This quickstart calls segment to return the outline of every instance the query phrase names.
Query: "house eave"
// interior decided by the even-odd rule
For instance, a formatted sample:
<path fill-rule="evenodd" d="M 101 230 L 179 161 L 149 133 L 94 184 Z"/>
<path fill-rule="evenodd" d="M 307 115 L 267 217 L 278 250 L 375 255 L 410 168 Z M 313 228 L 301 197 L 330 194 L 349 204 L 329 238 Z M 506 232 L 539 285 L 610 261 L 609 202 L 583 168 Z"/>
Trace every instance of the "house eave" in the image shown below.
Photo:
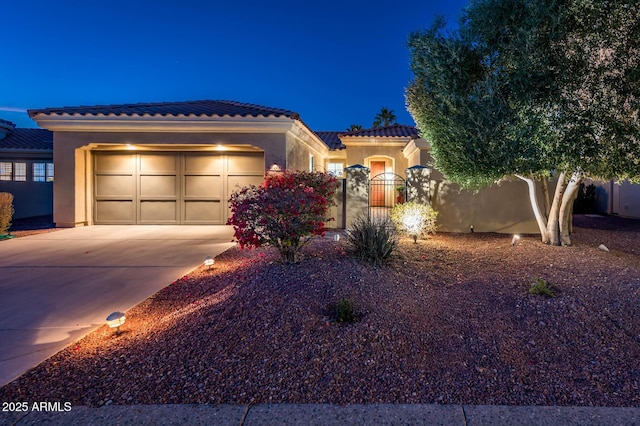
<path fill-rule="evenodd" d="M 296 120 L 282 116 L 278 117 L 270 116 L 247 117 L 178 115 L 134 115 L 130 116 L 110 114 L 103 115 L 53 114 L 36 114 L 33 118 L 40 127 L 53 131 L 78 132 L 178 132 L 197 133 L 201 132 L 222 133 L 282 133 L 291 129 L 293 124 Z"/>

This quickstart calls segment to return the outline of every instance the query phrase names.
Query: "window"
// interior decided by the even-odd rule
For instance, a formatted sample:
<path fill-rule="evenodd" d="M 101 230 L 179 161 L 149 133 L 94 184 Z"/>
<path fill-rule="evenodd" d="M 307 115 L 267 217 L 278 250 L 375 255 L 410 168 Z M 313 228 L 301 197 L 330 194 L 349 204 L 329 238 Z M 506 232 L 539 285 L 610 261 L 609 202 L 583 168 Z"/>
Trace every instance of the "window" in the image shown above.
<path fill-rule="evenodd" d="M 16 162 L 15 164 L 14 162 L 14 181 L 26 181 L 27 170 L 26 163 L 24 163 L 20 162 L 20 163 Z"/>
<path fill-rule="evenodd" d="M 344 172 L 344 164 L 341 162 L 329 162 L 327 165 L 327 172 L 337 177 L 342 177 Z"/>
<path fill-rule="evenodd" d="M 13 163 L 9 162 L 0 162 L 0 181 L 8 181 L 12 180 L 13 168 Z"/>
<path fill-rule="evenodd" d="M 52 163 L 47 163 L 46 166 L 46 181 L 48 182 L 52 182 L 54 179 L 54 164 Z"/>
<path fill-rule="evenodd" d="M 33 163 L 33 182 L 53 182 L 53 163 Z"/>
<path fill-rule="evenodd" d="M 36 182 L 44 182 L 46 178 L 46 172 L 45 163 L 33 163 L 33 181 Z"/>
<path fill-rule="evenodd" d="M 311 154 L 310 153 L 309 160 L 309 171 L 312 172 L 313 172 L 315 167 L 314 160 L 314 156 Z"/>
<path fill-rule="evenodd" d="M 53 163 L 33 163 L 33 182 L 49 182 L 53 181 Z"/>

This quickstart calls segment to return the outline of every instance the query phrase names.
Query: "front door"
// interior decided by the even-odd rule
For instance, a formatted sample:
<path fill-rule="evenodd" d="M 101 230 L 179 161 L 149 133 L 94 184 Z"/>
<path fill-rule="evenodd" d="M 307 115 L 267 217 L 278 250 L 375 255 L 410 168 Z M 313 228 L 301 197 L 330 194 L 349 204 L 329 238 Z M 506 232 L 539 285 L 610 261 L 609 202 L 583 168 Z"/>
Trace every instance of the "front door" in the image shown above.
<path fill-rule="evenodd" d="M 372 185 L 371 192 L 371 206 L 378 207 L 383 207 L 385 204 L 385 190 L 384 185 Z M 385 161 L 370 161 L 370 179 L 381 174 L 385 173 Z"/>

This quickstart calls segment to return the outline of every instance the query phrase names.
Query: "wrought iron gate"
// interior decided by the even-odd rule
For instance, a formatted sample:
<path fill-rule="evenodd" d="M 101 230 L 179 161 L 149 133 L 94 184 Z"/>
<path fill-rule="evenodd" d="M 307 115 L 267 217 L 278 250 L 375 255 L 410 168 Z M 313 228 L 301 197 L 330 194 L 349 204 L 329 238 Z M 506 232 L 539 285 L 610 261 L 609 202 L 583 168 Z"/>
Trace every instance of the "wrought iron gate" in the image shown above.
<path fill-rule="evenodd" d="M 395 204 L 405 202 L 406 198 L 406 183 L 404 178 L 399 175 L 391 173 L 381 173 L 370 179 L 369 186 L 369 216 L 373 219 L 385 220 L 389 218 L 391 210 Z"/>

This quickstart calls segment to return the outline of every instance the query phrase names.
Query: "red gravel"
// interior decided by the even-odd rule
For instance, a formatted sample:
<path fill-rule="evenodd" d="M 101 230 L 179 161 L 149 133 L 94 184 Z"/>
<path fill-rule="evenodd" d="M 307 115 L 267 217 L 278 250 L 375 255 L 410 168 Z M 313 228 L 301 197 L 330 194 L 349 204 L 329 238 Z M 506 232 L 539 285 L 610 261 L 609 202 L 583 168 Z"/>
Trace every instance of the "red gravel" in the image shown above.
<path fill-rule="evenodd" d="M 127 322 L 120 337 L 104 326 L 59 353 L 0 390 L 1 401 L 63 400 L 78 405 L 175 403 L 407 403 L 640 406 L 640 221 L 577 217 L 573 247 L 547 247 L 534 236 L 525 236 L 519 246 L 511 247 L 511 236 L 492 234 L 440 234 L 414 245 L 409 239 L 402 240 L 398 253 L 383 268 L 375 269 L 351 257 L 343 239 L 336 243 L 331 235 L 312 241 L 299 265 L 281 266 L 273 249 L 243 251 L 233 248 L 217 257 L 214 269 L 198 269 L 127 312 Z M 361 318 L 356 324 L 339 325 L 330 321 L 331 306 L 342 298 L 351 298 Z M 554 299 L 527 293 L 534 277 L 543 277 L 559 295 Z M 611 252 L 599 251 L 598 244 L 605 244 Z"/>

